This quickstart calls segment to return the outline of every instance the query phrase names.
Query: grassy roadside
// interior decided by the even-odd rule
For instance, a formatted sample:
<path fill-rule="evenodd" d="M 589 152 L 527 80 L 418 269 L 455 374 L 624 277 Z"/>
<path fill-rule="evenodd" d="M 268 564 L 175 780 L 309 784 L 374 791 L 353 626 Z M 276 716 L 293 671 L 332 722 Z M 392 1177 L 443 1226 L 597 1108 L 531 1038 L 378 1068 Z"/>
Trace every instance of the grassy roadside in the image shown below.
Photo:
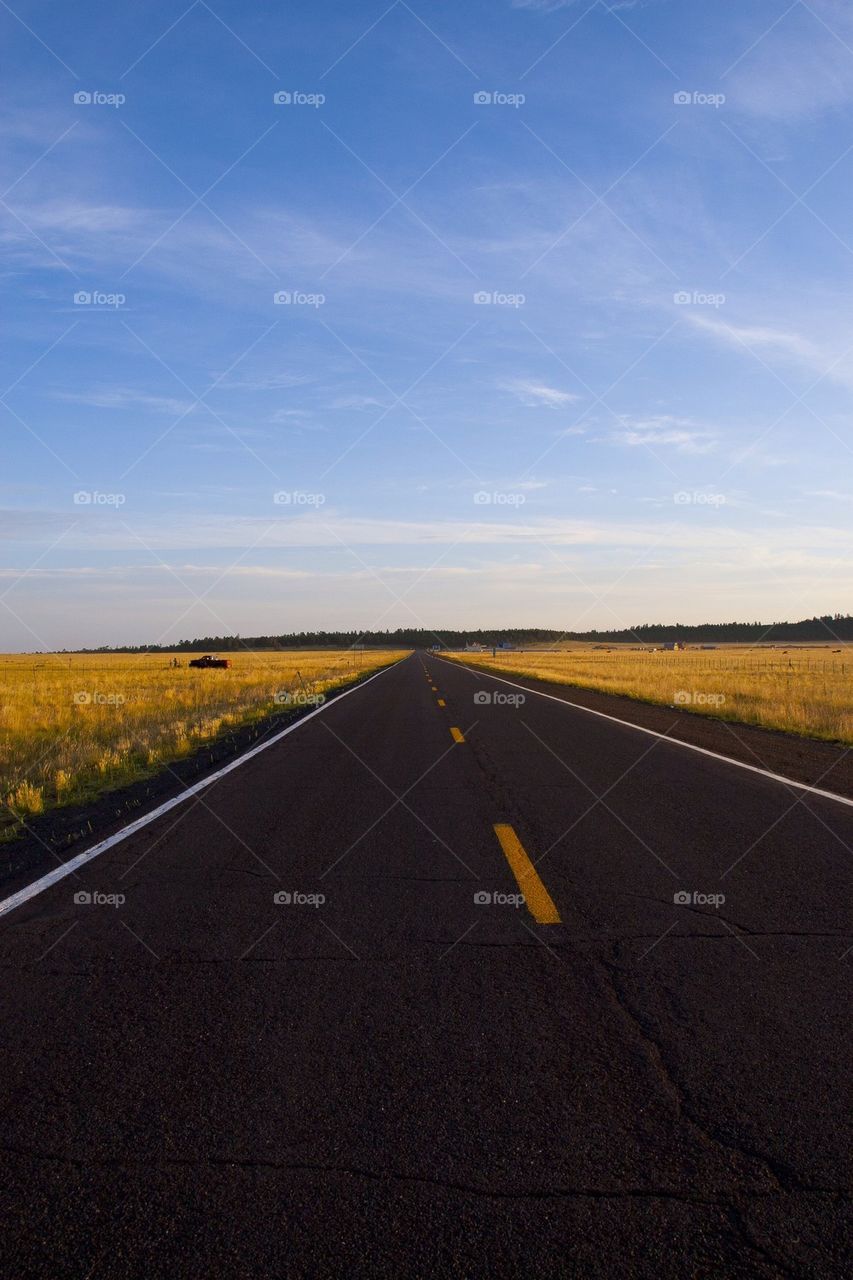
<path fill-rule="evenodd" d="M 734 722 L 758 726 L 825 741 L 853 745 L 853 649 L 831 652 L 823 649 L 758 650 L 732 646 L 706 654 L 694 649 L 680 652 L 648 652 L 626 649 L 603 652 L 582 648 L 552 652 L 446 653 L 445 657 L 506 677 L 521 676 L 573 687 L 626 696 L 633 699 Z"/>
<path fill-rule="evenodd" d="M 146 778 L 241 727 L 262 721 L 272 714 L 320 703 L 327 693 L 377 671 L 403 656 L 403 651 L 341 652 L 330 651 L 270 652 L 235 652 L 228 670 L 197 670 L 187 667 L 188 655 L 1 655 L 0 664 L 0 841 L 16 838 L 24 822 L 51 809 L 88 803 L 110 792 Z"/>

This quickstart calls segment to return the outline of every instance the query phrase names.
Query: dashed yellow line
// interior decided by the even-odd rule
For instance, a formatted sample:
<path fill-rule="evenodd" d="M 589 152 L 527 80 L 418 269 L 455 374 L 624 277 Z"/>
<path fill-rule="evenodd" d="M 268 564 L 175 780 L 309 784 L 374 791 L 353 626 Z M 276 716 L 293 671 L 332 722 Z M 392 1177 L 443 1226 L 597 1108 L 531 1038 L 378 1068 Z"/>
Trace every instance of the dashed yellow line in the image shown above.
<path fill-rule="evenodd" d="M 435 686 L 431 686 L 431 688 L 433 692 L 437 692 L 437 687 Z"/>
<path fill-rule="evenodd" d="M 464 743 L 465 739 L 464 736 L 458 727 L 450 727 L 450 733 L 455 743 Z"/>
<path fill-rule="evenodd" d="M 438 700 L 437 698 L 437 705 L 440 707 L 445 707 L 446 703 L 444 699 L 439 698 Z"/>
<path fill-rule="evenodd" d="M 527 907 L 537 923 L 544 924 L 560 924 L 561 920 L 557 909 L 534 866 L 511 825 L 507 824 L 494 824 L 494 830 L 524 898 Z"/>

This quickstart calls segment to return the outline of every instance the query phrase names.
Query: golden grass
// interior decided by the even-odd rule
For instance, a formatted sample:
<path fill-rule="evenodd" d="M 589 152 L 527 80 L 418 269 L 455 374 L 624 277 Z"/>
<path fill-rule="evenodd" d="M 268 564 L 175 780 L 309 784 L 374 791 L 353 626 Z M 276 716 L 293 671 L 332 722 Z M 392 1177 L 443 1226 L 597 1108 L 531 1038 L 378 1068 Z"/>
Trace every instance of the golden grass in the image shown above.
<path fill-rule="evenodd" d="M 15 833 L 25 818 L 56 805 L 81 801 L 150 773 L 230 729 L 311 700 L 361 674 L 367 674 L 404 655 L 400 652 L 382 651 L 243 651 L 227 655 L 233 664 L 228 670 L 196 670 L 186 666 L 193 654 L 119 655 L 0 655 L 0 830 L 7 837 Z M 175 657 L 181 666 L 170 666 Z"/>
<path fill-rule="evenodd" d="M 853 745 L 853 647 L 840 648 L 840 653 L 821 648 L 751 649 L 745 646 L 725 646 L 708 653 L 699 650 L 644 652 L 614 645 L 606 652 L 578 645 L 554 652 L 518 651 L 447 655 L 506 676 L 519 675 L 621 695 L 725 719 Z"/>

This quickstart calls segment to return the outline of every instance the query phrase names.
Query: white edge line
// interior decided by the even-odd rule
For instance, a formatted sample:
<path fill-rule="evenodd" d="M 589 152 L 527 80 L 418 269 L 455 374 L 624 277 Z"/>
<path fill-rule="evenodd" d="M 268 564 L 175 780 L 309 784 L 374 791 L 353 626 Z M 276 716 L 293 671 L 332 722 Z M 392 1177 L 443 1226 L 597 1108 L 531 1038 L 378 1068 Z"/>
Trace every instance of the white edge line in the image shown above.
<path fill-rule="evenodd" d="M 534 694 L 598 717 L 608 720 L 682 748 L 696 752 L 763 776 L 782 784 L 853 808 L 853 799 L 797 781 L 786 776 L 775 773 L 654 730 L 551 694 L 524 686 L 495 675 L 487 668 L 470 667 L 451 659 L 439 659 L 472 674 L 480 674 L 526 692 Z M 666 704 L 650 704 L 664 707 Z"/>
<path fill-rule="evenodd" d="M 362 689 L 373 680 L 393 669 L 405 659 L 397 659 L 369 677 L 327 701 L 262 743 L 250 749 L 225 766 L 173 797 L 104 840 L 59 866 L 0 903 L 0 917 L 6 915 L 136 832 L 281 740 L 316 716 L 324 712 L 347 696 Z"/>

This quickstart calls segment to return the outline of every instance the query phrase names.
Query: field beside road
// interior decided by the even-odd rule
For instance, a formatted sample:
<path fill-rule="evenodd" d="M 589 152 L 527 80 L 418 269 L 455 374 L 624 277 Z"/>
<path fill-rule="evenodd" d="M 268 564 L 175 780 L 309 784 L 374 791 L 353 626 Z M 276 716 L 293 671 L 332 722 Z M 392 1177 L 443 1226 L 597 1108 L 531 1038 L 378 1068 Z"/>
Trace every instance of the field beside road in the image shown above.
<path fill-rule="evenodd" d="M 0 838 L 17 834 L 21 820 L 57 805 L 80 802 L 156 771 L 230 729 L 321 698 L 326 692 L 398 659 L 402 653 L 389 651 L 240 651 L 229 654 L 229 670 L 196 670 L 186 665 L 196 654 L 1 655 L 0 664 Z"/>
<path fill-rule="evenodd" d="M 525 676 L 629 697 L 733 721 L 853 745 L 853 648 L 846 646 L 835 651 L 822 647 L 791 647 L 773 650 L 731 645 L 712 650 L 646 651 L 615 645 L 605 650 L 577 645 L 548 651 L 460 652 L 445 655 L 507 677 Z"/>

